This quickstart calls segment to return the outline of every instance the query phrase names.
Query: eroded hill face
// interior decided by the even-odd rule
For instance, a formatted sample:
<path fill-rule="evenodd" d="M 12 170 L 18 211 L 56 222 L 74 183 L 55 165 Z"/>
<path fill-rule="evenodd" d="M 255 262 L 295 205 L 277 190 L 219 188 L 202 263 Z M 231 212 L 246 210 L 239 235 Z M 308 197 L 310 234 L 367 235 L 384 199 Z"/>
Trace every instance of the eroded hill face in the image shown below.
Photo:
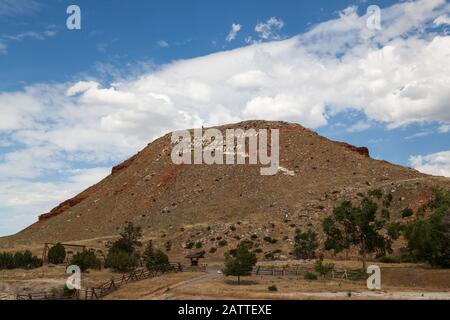
<path fill-rule="evenodd" d="M 228 128 L 255 129 L 280 129 L 280 171 L 274 176 L 262 176 L 258 165 L 174 165 L 170 157 L 173 146 L 170 133 L 154 141 L 132 158 L 113 168 L 111 175 L 74 198 L 65 202 L 47 214 L 41 216 L 39 221 L 16 235 L 1 239 L 0 244 L 4 246 L 61 241 L 76 241 L 117 235 L 127 220 L 142 226 L 147 237 L 156 237 L 161 246 L 168 240 L 172 241 L 176 250 L 182 248 L 185 243 L 191 241 L 204 243 L 203 249 L 217 245 L 215 238 L 225 238 L 230 244 L 255 234 L 261 239 L 268 234 L 280 238 L 279 246 L 288 245 L 295 228 L 310 226 L 316 229 L 324 217 L 328 215 L 336 204 L 345 199 L 358 199 L 357 193 L 378 187 L 394 195 L 393 211 L 408 206 L 415 208 L 427 199 L 433 186 L 449 186 L 448 179 L 429 177 L 414 170 L 369 158 L 367 149 L 331 141 L 299 125 L 281 122 L 249 121 L 218 127 L 223 131 Z M 229 231 L 232 224 L 236 230 Z"/>

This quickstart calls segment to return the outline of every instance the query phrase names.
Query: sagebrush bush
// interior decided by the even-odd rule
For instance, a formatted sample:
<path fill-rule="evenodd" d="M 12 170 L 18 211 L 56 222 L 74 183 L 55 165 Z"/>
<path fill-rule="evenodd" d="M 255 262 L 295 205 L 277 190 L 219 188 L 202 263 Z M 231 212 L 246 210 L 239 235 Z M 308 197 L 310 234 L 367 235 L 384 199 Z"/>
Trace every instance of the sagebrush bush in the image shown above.
<path fill-rule="evenodd" d="M 272 285 L 268 287 L 268 290 L 274 292 L 278 291 L 278 289 L 276 285 Z"/>

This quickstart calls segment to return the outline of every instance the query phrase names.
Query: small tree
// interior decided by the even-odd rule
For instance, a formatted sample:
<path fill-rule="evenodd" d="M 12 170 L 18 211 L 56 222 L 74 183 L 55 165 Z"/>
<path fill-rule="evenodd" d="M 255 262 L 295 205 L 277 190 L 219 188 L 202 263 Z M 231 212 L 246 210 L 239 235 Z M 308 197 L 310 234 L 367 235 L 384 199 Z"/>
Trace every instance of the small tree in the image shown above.
<path fill-rule="evenodd" d="M 152 241 L 149 241 L 146 247 L 144 254 L 145 263 L 148 270 L 149 269 L 150 270 L 154 268 L 157 268 L 163 271 L 167 270 L 169 267 L 169 259 L 167 255 L 162 251 L 158 249 L 156 251 L 154 250 Z"/>
<path fill-rule="evenodd" d="M 137 266 L 138 258 L 138 254 L 136 251 L 137 247 L 142 246 L 142 244 L 139 240 L 142 236 L 141 228 L 138 226 L 134 226 L 134 224 L 130 222 L 127 222 L 125 228 L 120 234 L 120 238 L 114 242 L 110 245 L 107 257 L 105 261 L 105 267 L 111 268 L 117 271 L 128 271 L 133 269 Z"/>
<path fill-rule="evenodd" d="M 297 230 L 294 239 L 294 255 L 299 259 L 313 259 L 315 256 L 315 251 L 319 245 L 317 238 L 317 233 L 310 229 L 305 232 L 300 231 L 302 230 Z"/>
<path fill-rule="evenodd" d="M 243 244 L 239 244 L 235 251 L 233 253 L 227 252 L 225 255 L 225 267 L 223 273 L 227 276 L 238 276 L 238 284 L 240 284 L 240 276 L 246 276 L 251 275 L 251 271 L 256 264 L 257 260 L 256 254 L 250 251 L 247 245 Z"/>
<path fill-rule="evenodd" d="M 364 269 L 366 269 L 366 258 L 367 254 L 376 252 L 379 255 L 384 255 L 388 252 L 392 252 L 391 246 L 392 240 L 387 236 L 385 237 L 381 232 L 386 223 L 386 219 L 378 219 L 377 216 L 378 205 L 369 197 L 364 197 L 359 206 L 355 206 L 349 201 L 342 202 L 341 205 L 335 208 L 332 215 L 324 220 L 322 226 L 326 236 L 325 249 L 332 250 L 336 253 L 338 253 L 345 249 L 355 246 L 359 248 L 359 254 L 361 255 Z"/>
<path fill-rule="evenodd" d="M 435 189 L 434 195 L 420 211 L 431 210 L 431 215 L 427 218 L 422 217 L 406 226 L 404 233 L 406 239 L 408 243 L 407 248 L 413 258 L 418 261 L 426 261 L 433 265 L 450 268 L 450 190 L 445 193 Z"/>
<path fill-rule="evenodd" d="M 65 247 L 60 243 L 58 243 L 52 247 L 48 252 L 48 261 L 53 264 L 60 264 L 64 262 L 66 256 L 66 252 Z"/>

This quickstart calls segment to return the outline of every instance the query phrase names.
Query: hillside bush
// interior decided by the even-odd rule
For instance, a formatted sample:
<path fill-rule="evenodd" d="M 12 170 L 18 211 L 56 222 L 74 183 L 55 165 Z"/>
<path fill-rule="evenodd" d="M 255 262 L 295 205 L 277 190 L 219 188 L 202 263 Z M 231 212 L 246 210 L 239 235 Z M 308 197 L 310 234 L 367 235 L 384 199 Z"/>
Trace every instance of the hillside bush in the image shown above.
<path fill-rule="evenodd" d="M 66 252 L 65 247 L 60 243 L 58 243 L 49 249 L 47 259 L 48 257 L 48 262 L 54 264 L 62 264 L 64 261 L 66 256 Z"/>
<path fill-rule="evenodd" d="M 72 258 L 70 264 L 73 265 L 77 265 L 81 270 L 83 272 L 87 271 L 89 269 L 101 269 L 101 262 L 96 256 L 94 252 L 90 250 L 84 250 L 84 251 L 76 253 Z"/>

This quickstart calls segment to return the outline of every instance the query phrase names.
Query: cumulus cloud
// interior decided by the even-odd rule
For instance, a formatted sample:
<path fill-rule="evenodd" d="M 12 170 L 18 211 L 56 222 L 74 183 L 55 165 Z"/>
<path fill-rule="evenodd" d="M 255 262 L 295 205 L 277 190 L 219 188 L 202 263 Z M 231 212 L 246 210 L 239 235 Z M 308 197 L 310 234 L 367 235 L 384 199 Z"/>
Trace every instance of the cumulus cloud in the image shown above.
<path fill-rule="evenodd" d="M 15 191 L 22 187 L 32 192 L 27 186 L 47 179 L 48 188 L 58 189 L 62 182 L 54 177 L 56 173 L 66 177 L 66 182 L 77 176 L 72 170 L 85 162 L 91 167 L 107 167 L 130 156 L 155 138 L 172 130 L 220 124 L 248 119 L 284 120 L 298 122 L 307 127 L 316 128 L 327 124 L 329 118 L 341 112 L 353 110 L 363 114 L 369 123 L 374 121 L 393 128 L 413 123 L 436 122 L 443 128 L 450 123 L 450 90 L 450 36 L 426 29 L 433 27 L 436 18 L 449 12 L 449 5 L 443 0 L 429 0 L 401 3 L 382 10 L 383 31 L 369 30 L 366 26 L 366 16 L 359 16 L 353 7 L 346 9 L 335 19 L 318 24 L 305 33 L 282 41 L 268 41 L 192 59 L 178 61 L 144 72 L 138 77 L 116 79 L 115 83 L 107 83 L 91 78 L 69 83 L 32 85 L 15 92 L 0 92 L 0 134 L 9 147 L 0 157 L 0 185 L 3 189 L 15 182 Z M 47 203 L 33 210 L 22 210 L 30 223 L 38 213 L 50 209 Z M 268 32 L 282 27 L 278 18 L 271 28 L 260 26 L 261 38 L 273 38 Z M 432 161 L 418 157 L 417 168 L 423 168 Z M 76 188 L 67 188 L 68 192 L 58 198 L 61 202 Z M 355 124 L 354 130 L 366 129 L 366 123 Z M 0 213 L 15 210 L 0 207 Z"/>
<path fill-rule="evenodd" d="M 409 160 L 412 167 L 421 172 L 433 175 L 450 177 L 450 151 L 443 151 L 441 152 L 435 153 L 423 156 L 419 155 L 411 156 Z"/>
<path fill-rule="evenodd" d="M 239 24 L 237 24 L 233 23 L 231 29 L 226 38 L 226 41 L 229 42 L 234 41 L 239 31 L 241 30 L 242 26 Z"/>
<path fill-rule="evenodd" d="M 438 26 L 445 25 L 450 25 L 450 16 L 448 15 L 443 15 L 441 16 L 440 16 L 434 20 L 434 24 Z"/>
<path fill-rule="evenodd" d="M 279 39 L 280 37 L 277 32 L 283 28 L 284 26 L 284 22 L 276 17 L 270 17 L 266 22 L 262 22 L 258 23 L 255 27 L 255 31 L 259 34 L 259 37 L 265 40 L 272 40 Z"/>

